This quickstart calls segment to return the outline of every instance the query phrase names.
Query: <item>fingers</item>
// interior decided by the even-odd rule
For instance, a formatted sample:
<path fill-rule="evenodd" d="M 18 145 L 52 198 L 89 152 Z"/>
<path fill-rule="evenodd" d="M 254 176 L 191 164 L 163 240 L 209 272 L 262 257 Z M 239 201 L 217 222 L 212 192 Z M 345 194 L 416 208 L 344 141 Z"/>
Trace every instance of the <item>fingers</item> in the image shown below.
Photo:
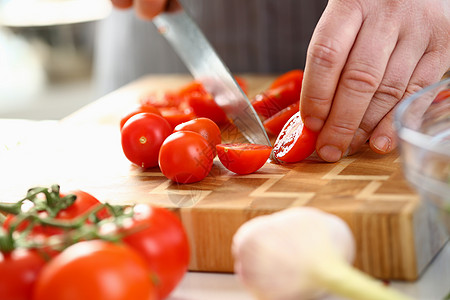
<path fill-rule="evenodd" d="M 305 126 L 314 131 L 320 131 L 329 113 L 341 72 L 347 59 L 349 53 L 362 23 L 362 14 L 360 10 L 344 5 L 340 5 L 339 1 L 330 1 L 319 22 L 317 25 L 309 46 L 308 50 L 302 87 L 301 100 L 301 111 Z"/>
<path fill-rule="evenodd" d="M 339 160 L 348 152 L 348 148 L 372 99 L 382 80 L 389 60 L 398 39 L 398 28 L 389 22 L 388 17 L 378 16 L 374 18 L 366 18 L 343 69 L 328 117 L 318 138 L 316 147 L 318 155 L 326 161 L 333 162 Z"/>
<path fill-rule="evenodd" d="M 133 4 L 133 0 L 111 0 L 112 4 L 117 8 L 121 9 L 125 9 L 130 8 Z"/>
<path fill-rule="evenodd" d="M 139 17 L 143 19 L 151 19 L 153 18 L 160 13 L 164 11 L 167 4 L 167 0 L 135 0 L 135 6 L 136 12 Z"/>

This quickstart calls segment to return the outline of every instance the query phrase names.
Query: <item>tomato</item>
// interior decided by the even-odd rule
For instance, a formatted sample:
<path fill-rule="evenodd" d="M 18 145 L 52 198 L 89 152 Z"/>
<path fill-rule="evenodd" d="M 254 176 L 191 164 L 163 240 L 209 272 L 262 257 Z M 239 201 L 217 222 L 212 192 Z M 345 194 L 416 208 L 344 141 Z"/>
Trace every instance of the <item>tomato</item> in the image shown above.
<path fill-rule="evenodd" d="M 126 121 L 133 116 L 139 113 L 145 113 L 143 112 L 158 114 L 156 115 L 161 115 L 160 111 L 156 107 L 152 105 L 146 104 L 147 105 L 142 105 L 135 108 L 131 111 L 125 116 L 121 119 L 120 124 L 120 129 L 122 129 Z"/>
<path fill-rule="evenodd" d="M 229 170 L 235 173 L 243 175 L 253 173 L 260 169 L 265 163 L 269 157 L 272 150 L 271 146 L 256 144 L 237 143 L 233 144 L 221 144 L 217 145 L 217 150 L 218 156 L 222 164 Z"/>
<path fill-rule="evenodd" d="M 165 140 L 161 147 L 159 155 L 159 165 L 162 173 L 168 178 L 179 183 L 190 183 L 197 182 L 206 177 L 212 168 L 214 155 L 212 149 L 207 140 L 203 138 L 200 134 L 190 131 L 180 131 L 172 134 Z"/>
<path fill-rule="evenodd" d="M 59 255 L 53 259 L 43 268 L 35 286 L 33 300 L 46 300 L 50 299 L 61 300 L 77 299 L 90 300 L 149 300 L 156 299 L 156 293 L 145 261 L 133 250 L 127 246 L 99 240 L 78 242 L 67 248 Z"/>
<path fill-rule="evenodd" d="M 303 78 L 303 71 L 299 69 L 295 69 L 290 71 L 289 71 L 281 75 L 274 80 L 270 86 L 271 89 L 276 88 L 282 86 L 291 82 L 293 82 L 299 86 L 300 89 L 302 87 L 301 86 Z"/>
<path fill-rule="evenodd" d="M 191 131 L 196 132 L 203 136 L 209 143 L 213 150 L 213 155 L 216 156 L 216 145 L 221 143 L 221 133 L 220 129 L 215 122 L 207 118 L 198 118 L 182 123 L 175 127 L 173 132 L 184 131 Z"/>
<path fill-rule="evenodd" d="M 286 108 L 278 112 L 262 122 L 267 132 L 273 135 L 277 136 L 281 131 L 283 127 L 286 123 L 295 113 L 299 111 L 299 102 L 290 105 Z"/>
<path fill-rule="evenodd" d="M 197 117 L 203 117 L 208 118 L 215 122 L 219 126 L 228 123 L 228 119 L 225 113 L 219 105 L 215 102 L 213 97 L 209 94 L 196 93 L 192 93 L 186 99 L 187 103 L 192 109 Z"/>
<path fill-rule="evenodd" d="M 27 300 L 31 299 L 34 286 L 41 270 L 47 262 L 42 257 L 36 250 L 22 249 L 16 249 L 8 253 L 0 253 L 0 299 L 17 300 Z"/>
<path fill-rule="evenodd" d="M 157 278 L 155 286 L 157 291 L 158 299 L 165 299 L 181 280 L 187 270 L 190 256 L 188 239 L 182 223 L 175 214 L 165 208 L 152 206 L 145 204 L 139 204 L 133 207 L 134 215 L 126 230 L 132 233 L 127 235 L 123 238 L 124 243 L 132 248 L 143 257 L 151 271 L 155 272 Z"/>
<path fill-rule="evenodd" d="M 314 151 L 317 138 L 319 132 L 314 132 L 305 127 L 302 120 L 299 112 L 298 112 L 288 120 L 275 142 L 273 153 L 276 159 L 280 161 L 289 163 L 298 162 L 310 156 Z"/>
<path fill-rule="evenodd" d="M 434 100 L 433 103 L 437 103 L 442 101 L 448 98 L 450 98 L 450 89 L 446 89 L 448 90 L 444 90 L 439 93 Z"/>
<path fill-rule="evenodd" d="M 59 211 L 55 218 L 57 220 L 72 220 L 82 215 L 92 209 L 96 206 L 102 204 L 99 200 L 90 194 L 80 190 L 74 190 L 76 191 L 71 191 L 66 194 L 61 193 L 59 198 L 62 198 L 69 194 L 75 195 L 76 197 L 74 202 L 70 206 Z M 41 225 L 34 225 L 31 233 L 34 235 L 41 234 L 48 236 L 64 233 L 64 229 L 59 228 L 51 226 Z M 15 221 L 17 219 L 15 215 L 9 214 L 6 218 L 3 224 L 3 228 L 8 229 Z M 97 217 L 103 219 L 109 216 L 107 209 L 103 209 L 97 213 Z M 18 231 L 23 231 L 31 224 L 27 221 L 23 221 L 16 229 Z M 47 215 L 47 212 L 42 212 L 42 214 Z"/>
<path fill-rule="evenodd" d="M 179 124 L 193 119 L 196 117 L 194 113 L 189 109 L 182 110 L 178 108 L 174 107 L 170 108 L 162 108 L 160 109 L 163 117 L 168 121 L 172 128 L 174 128 Z"/>
<path fill-rule="evenodd" d="M 234 77 L 237 83 L 245 94 L 248 94 L 248 86 L 247 82 L 244 78 L 237 76 Z"/>
<path fill-rule="evenodd" d="M 125 155 L 131 162 L 143 168 L 148 168 L 158 166 L 158 156 L 159 150 L 163 142 L 172 132 L 172 127 L 163 117 L 150 113 L 140 113 L 130 118 L 124 125 L 121 132 L 121 138 L 122 148 Z"/>

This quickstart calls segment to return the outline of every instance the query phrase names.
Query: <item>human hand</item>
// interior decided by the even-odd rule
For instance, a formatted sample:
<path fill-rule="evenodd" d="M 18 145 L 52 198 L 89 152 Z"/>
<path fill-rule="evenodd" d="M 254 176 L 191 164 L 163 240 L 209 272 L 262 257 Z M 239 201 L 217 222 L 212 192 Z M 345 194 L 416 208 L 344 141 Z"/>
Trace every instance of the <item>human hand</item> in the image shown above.
<path fill-rule="evenodd" d="M 418 90 L 439 80 L 450 66 L 450 0 L 330 0 L 313 34 L 307 56 L 301 98 L 301 111 L 305 126 L 314 131 L 320 131 L 316 148 L 318 155 L 326 161 L 332 162 L 337 161 L 347 154 L 354 154 L 368 139 L 371 148 L 378 153 L 387 153 L 396 148 L 397 144 L 393 123 L 393 112 L 398 103 Z"/>
<path fill-rule="evenodd" d="M 141 19 L 152 19 L 160 13 L 164 11 L 171 11 L 181 8 L 177 0 L 111 0 L 112 4 L 117 8 L 124 9 L 130 8 L 130 7 L 134 6 L 137 14 Z"/>

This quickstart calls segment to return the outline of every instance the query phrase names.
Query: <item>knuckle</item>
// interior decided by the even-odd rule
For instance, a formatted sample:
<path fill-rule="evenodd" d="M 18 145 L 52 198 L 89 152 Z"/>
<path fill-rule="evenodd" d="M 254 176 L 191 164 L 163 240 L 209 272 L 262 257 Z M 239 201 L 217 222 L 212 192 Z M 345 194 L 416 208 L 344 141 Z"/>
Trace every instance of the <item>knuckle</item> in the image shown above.
<path fill-rule="evenodd" d="M 342 136 L 349 137 L 353 137 L 354 134 L 356 130 L 356 128 L 355 124 L 349 122 L 343 121 L 345 120 L 341 120 L 337 123 L 331 124 L 329 128 L 331 132 L 332 132 L 342 137 Z"/>
<path fill-rule="evenodd" d="M 336 45 L 338 43 L 331 41 L 325 42 L 320 42 L 311 44 L 311 46 L 308 51 L 308 59 L 315 65 L 323 67 L 327 69 L 332 69 L 338 66 L 339 60 L 340 47 Z"/>
<path fill-rule="evenodd" d="M 377 72 L 374 68 L 366 65 L 361 66 L 352 68 L 345 71 L 342 78 L 341 83 L 344 87 L 350 90 L 355 92 L 364 94 L 369 93 L 374 93 L 377 89 L 379 85 L 381 76 Z"/>
<path fill-rule="evenodd" d="M 395 83 L 390 84 L 386 83 L 381 83 L 377 91 L 374 96 L 375 99 L 378 99 L 383 102 L 386 102 L 386 104 L 396 103 L 401 100 L 403 96 L 405 91 L 402 84 L 398 83 L 399 84 Z"/>

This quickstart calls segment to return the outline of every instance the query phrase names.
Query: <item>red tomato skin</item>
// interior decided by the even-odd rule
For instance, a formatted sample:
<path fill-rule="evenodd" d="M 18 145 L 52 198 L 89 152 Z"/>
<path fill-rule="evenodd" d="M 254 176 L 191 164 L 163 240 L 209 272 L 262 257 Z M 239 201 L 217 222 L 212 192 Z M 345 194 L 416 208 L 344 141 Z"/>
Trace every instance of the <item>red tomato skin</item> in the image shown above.
<path fill-rule="evenodd" d="M 88 300 L 138 300 L 156 299 L 156 294 L 150 277 L 150 273 L 143 259 L 133 250 L 127 246 L 99 240 L 92 240 L 77 243 L 67 248 L 59 255 L 51 260 L 42 270 L 35 286 L 33 300 L 46 300 L 50 299 L 65 300 L 79 299 Z"/>
<path fill-rule="evenodd" d="M 200 181 L 206 177 L 212 168 L 214 158 L 212 149 L 208 142 L 198 133 L 190 131 L 180 131 L 172 134 L 165 140 L 161 147 L 159 155 L 159 165 L 162 173 L 168 178 L 178 183 L 191 183 Z"/>
<path fill-rule="evenodd" d="M 247 95 L 248 94 L 248 90 L 249 90 L 247 81 L 242 77 L 238 76 L 234 76 L 234 80 L 235 79 L 237 83 L 245 94 Z"/>
<path fill-rule="evenodd" d="M 221 137 L 221 133 L 220 129 L 215 122 L 207 118 L 197 118 L 180 124 L 174 128 L 174 132 L 185 131 L 191 131 L 196 132 L 206 139 L 212 148 L 214 157 L 215 157 L 216 153 L 216 145 L 221 143 L 222 138 Z"/>
<path fill-rule="evenodd" d="M 229 170 L 237 174 L 243 175 L 253 173 L 260 169 L 263 166 L 270 156 L 272 149 L 272 147 L 266 145 L 250 144 L 219 144 L 217 147 L 218 156 L 223 165 Z"/>
<path fill-rule="evenodd" d="M 225 113 L 219 105 L 215 102 L 213 97 L 209 94 L 193 93 L 186 97 L 186 100 L 188 105 L 190 106 L 197 117 L 203 117 L 208 118 L 215 122 L 219 126 L 226 124 L 229 122 L 227 117 Z"/>
<path fill-rule="evenodd" d="M 276 140 L 274 145 L 273 154 L 276 160 L 287 163 L 293 163 L 298 162 L 310 156 L 314 152 L 318 134 L 318 132 L 314 132 L 305 127 L 302 120 L 299 112 L 297 112 L 285 125 Z"/>
<path fill-rule="evenodd" d="M 172 291 L 182 279 L 188 268 L 190 257 L 190 252 L 188 239 L 182 223 L 176 215 L 167 209 L 160 207 L 152 206 L 145 204 L 139 204 L 134 207 L 135 216 L 132 223 L 129 228 L 133 233 L 125 236 L 122 241 L 135 250 L 146 262 L 150 270 L 155 273 L 157 277 L 157 281 L 155 285 L 157 291 L 158 299 L 165 299 Z M 137 228 L 143 228 L 140 230 L 133 230 Z"/>
<path fill-rule="evenodd" d="M 163 142 L 172 132 L 172 127 L 163 117 L 150 113 L 140 113 L 130 118 L 125 124 L 121 132 L 121 140 L 123 152 L 129 161 L 143 168 L 150 168 L 158 165 L 158 156 L 159 150 Z"/>
<path fill-rule="evenodd" d="M 181 123 L 189 121 L 195 118 L 197 116 L 191 111 L 193 110 L 189 109 L 182 110 L 178 108 L 161 108 L 161 111 L 162 115 L 168 122 L 171 125 L 172 129 L 174 128 Z"/>
<path fill-rule="evenodd" d="M 281 131 L 283 127 L 286 123 L 295 113 L 299 111 L 299 102 L 290 105 L 286 108 L 278 112 L 272 116 L 262 122 L 267 132 L 273 135 L 277 136 Z"/>
<path fill-rule="evenodd" d="M 40 273 L 46 262 L 42 256 L 36 250 L 20 249 L 16 249 L 9 253 L 0 253 L 0 299 L 17 300 L 27 300 L 31 299 L 35 283 Z"/>
<path fill-rule="evenodd" d="M 142 105 L 135 108 L 122 118 L 120 122 L 120 129 L 121 131 L 123 127 L 126 122 L 129 119 L 133 116 L 137 114 L 146 112 L 149 113 L 153 113 L 159 115 L 161 115 L 160 111 L 155 107 L 151 105 L 147 104 L 148 105 Z"/>
<path fill-rule="evenodd" d="M 300 100 L 300 96 L 301 88 L 296 84 L 291 82 L 282 86 L 271 89 L 269 89 L 262 93 L 256 95 L 252 100 L 252 105 L 257 113 L 266 118 L 267 118 L 273 115 L 292 104 Z"/>
<path fill-rule="evenodd" d="M 293 82 L 299 86 L 300 89 L 302 87 L 301 86 L 303 78 L 303 70 L 297 69 L 293 69 L 295 70 L 292 70 L 282 74 L 275 79 L 270 86 L 271 89 L 276 88 L 282 86 L 291 82 Z"/>

